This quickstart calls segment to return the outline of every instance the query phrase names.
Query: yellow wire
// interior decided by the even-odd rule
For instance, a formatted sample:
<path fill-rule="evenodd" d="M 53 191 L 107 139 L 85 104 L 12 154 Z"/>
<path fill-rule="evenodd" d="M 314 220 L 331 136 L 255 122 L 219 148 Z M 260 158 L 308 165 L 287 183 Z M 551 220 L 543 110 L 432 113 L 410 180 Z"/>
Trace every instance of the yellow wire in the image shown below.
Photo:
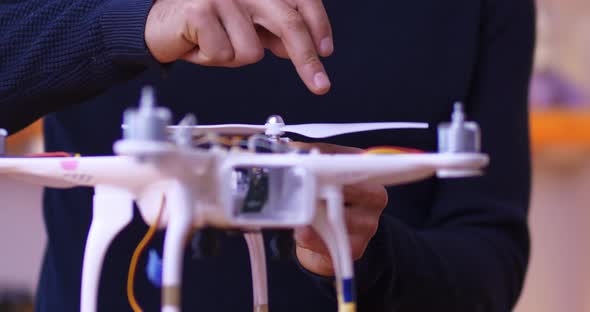
<path fill-rule="evenodd" d="M 162 202 L 155 221 L 150 227 L 143 238 L 138 245 L 134 251 L 130 264 L 128 273 L 127 290 L 128 301 L 132 308 L 134 312 L 143 312 L 136 299 L 134 292 L 134 284 L 135 276 L 137 265 L 139 258 L 155 234 L 156 233 L 163 209 L 165 205 L 166 199 L 164 195 L 162 198 Z"/>
<path fill-rule="evenodd" d="M 384 148 L 372 148 L 365 151 L 364 154 L 400 154 L 404 153 L 402 150 L 394 148 L 388 148 L 382 147 Z"/>
<path fill-rule="evenodd" d="M 353 302 L 345 302 L 344 303 L 342 282 L 338 281 L 336 282 L 337 296 L 338 308 L 338 312 L 356 312 L 356 304 L 353 300 Z"/>
<path fill-rule="evenodd" d="M 416 149 L 400 147 L 390 146 L 376 146 L 378 147 L 373 147 L 365 150 L 364 149 L 363 154 L 409 154 L 424 153 L 421 151 Z"/>
<path fill-rule="evenodd" d="M 356 312 L 356 305 L 354 302 L 350 302 L 348 303 L 340 303 L 338 308 L 338 312 Z"/>

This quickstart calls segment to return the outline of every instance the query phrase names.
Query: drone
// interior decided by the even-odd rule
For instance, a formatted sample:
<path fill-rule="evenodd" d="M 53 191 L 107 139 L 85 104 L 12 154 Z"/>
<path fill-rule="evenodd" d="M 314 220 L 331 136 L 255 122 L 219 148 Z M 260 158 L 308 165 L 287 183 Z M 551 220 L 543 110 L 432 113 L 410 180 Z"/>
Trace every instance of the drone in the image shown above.
<path fill-rule="evenodd" d="M 93 187 L 93 215 L 84 252 L 80 311 L 96 312 L 98 288 L 104 257 L 111 242 L 132 220 L 135 203 L 143 219 L 150 227 L 145 241 L 157 230 L 165 230 L 161 267 L 161 312 L 177 312 L 181 310 L 182 261 L 187 239 L 194 231 L 208 227 L 217 229 L 238 230 L 243 234 L 248 247 L 252 273 L 254 312 L 269 312 L 265 247 L 261 230 L 287 230 L 302 226 L 310 226 L 317 232 L 328 248 L 334 266 L 339 312 L 356 312 L 353 263 L 345 221 L 342 190 L 345 185 L 370 182 L 391 186 L 419 181 L 430 177 L 453 178 L 480 176 L 490 157 L 480 152 L 480 131 L 477 123 L 466 120 L 461 103 L 455 104 L 451 121 L 438 126 L 438 151 L 432 153 L 379 147 L 367 150 L 360 154 L 325 154 L 314 148 L 307 150 L 295 147 L 284 134 L 293 133 L 313 138 L 324 138 L 348 133 L 387 129 L 426 129 L 429 124 L 404 122 L 378 123 L 286 125 L 280 116 L 271 116 L 264 125 L 197 125 L 194 115 L 188 115 L 177 125 L 171 125 L 171 112 L 166 108 L 156 106 L 153 88 L 145 87 L 142 91 L 139 108 L 129 108 L 123 115 L 123 138 L 114 143 L 114 156 L 77 156 L 50 154 L 27 157 L 0 157 L 0 176 L 52 188 Z M 142 311 L 133 294 L 133 277 L 136 263 L 131 263 L 128 285 L 129 302 L 134 311 Z M 132 260 L 137 258 L 145 244 L 142 240 Z M 0 133 L 0 152 L 4 151 L 4 133 Z"/>

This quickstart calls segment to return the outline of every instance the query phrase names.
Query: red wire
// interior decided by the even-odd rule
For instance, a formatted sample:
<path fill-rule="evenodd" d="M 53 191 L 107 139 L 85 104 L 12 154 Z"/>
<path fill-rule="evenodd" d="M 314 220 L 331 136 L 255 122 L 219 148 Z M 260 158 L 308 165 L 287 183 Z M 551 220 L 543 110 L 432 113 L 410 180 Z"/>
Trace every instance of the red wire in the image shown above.
<path fill-rule="evenodd" d="M 26 157 L 36 158 L 53 157 L 71 157 L 74 155 L 73 154 L 65 152 L 59 151 L 57 152 L 52 152 L 34 153 L 23 155 Z"/>

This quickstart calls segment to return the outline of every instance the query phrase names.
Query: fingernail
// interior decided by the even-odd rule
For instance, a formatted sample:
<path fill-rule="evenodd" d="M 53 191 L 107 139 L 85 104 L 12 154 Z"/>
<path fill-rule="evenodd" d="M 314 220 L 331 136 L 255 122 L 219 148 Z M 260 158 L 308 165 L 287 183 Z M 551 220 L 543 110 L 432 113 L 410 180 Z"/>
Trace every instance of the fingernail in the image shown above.
<path fill-rule="evenodd" d="M 330 55 L 333 51 L 334 48 L 332 39 L 331 37 L 327 37 L 323 39 L 322 39 L 320 43 L 320 53 L 324 56 Z"/>
<path fill-rule="evenodd" d="M 329 88 L 331 84 L 326 74 L 322 72 L 319 72 L 314 75 L 314 82 L 317 89 L 323 90 Z"/>

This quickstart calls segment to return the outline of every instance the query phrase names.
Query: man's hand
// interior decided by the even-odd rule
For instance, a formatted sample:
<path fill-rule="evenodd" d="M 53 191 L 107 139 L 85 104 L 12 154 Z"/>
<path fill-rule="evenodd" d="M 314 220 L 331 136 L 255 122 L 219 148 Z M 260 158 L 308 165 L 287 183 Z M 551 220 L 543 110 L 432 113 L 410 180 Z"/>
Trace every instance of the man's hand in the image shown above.
<path fill-rule="evenodd" d="M 291 59 L 299 75 L 309 89 L 316 94 L 326 93 L 330 87 L 330 82 L 318 55 L 329 56 L 333 51 L 333 41 L 331 27 L 322 0 L 156 0 L 148 16 L 145 31 L 145 39 L 148 49 L 159 62 L 166 63 L 181 59 L 194 63 L 207 66 L 237 67 L 258 62 L 264 56 L 264 47 L 281 57 L 287 57 Z"/>
<path fill-rule="evenodd" d="M 343 195 L 345 204 L 345 218 L 351 246 L 353 260 L 357 260 L 363 256 L 369 242 L 376 233 L 380 216 L 388 201 L 387 193 L 383 185 L 367 183 L 344 187 Z M 335 275 L 328 249 L 315 231 L 310 227 L 295 229 L 296 254 L 299 261 L 303 267 L 314 273 L 325 276 Z M 297 147 L 306 148 L 317 147 L 324 153 L 359 153 L 361 149 L 327 144 L 304 144 L 296 143 Z"/>

